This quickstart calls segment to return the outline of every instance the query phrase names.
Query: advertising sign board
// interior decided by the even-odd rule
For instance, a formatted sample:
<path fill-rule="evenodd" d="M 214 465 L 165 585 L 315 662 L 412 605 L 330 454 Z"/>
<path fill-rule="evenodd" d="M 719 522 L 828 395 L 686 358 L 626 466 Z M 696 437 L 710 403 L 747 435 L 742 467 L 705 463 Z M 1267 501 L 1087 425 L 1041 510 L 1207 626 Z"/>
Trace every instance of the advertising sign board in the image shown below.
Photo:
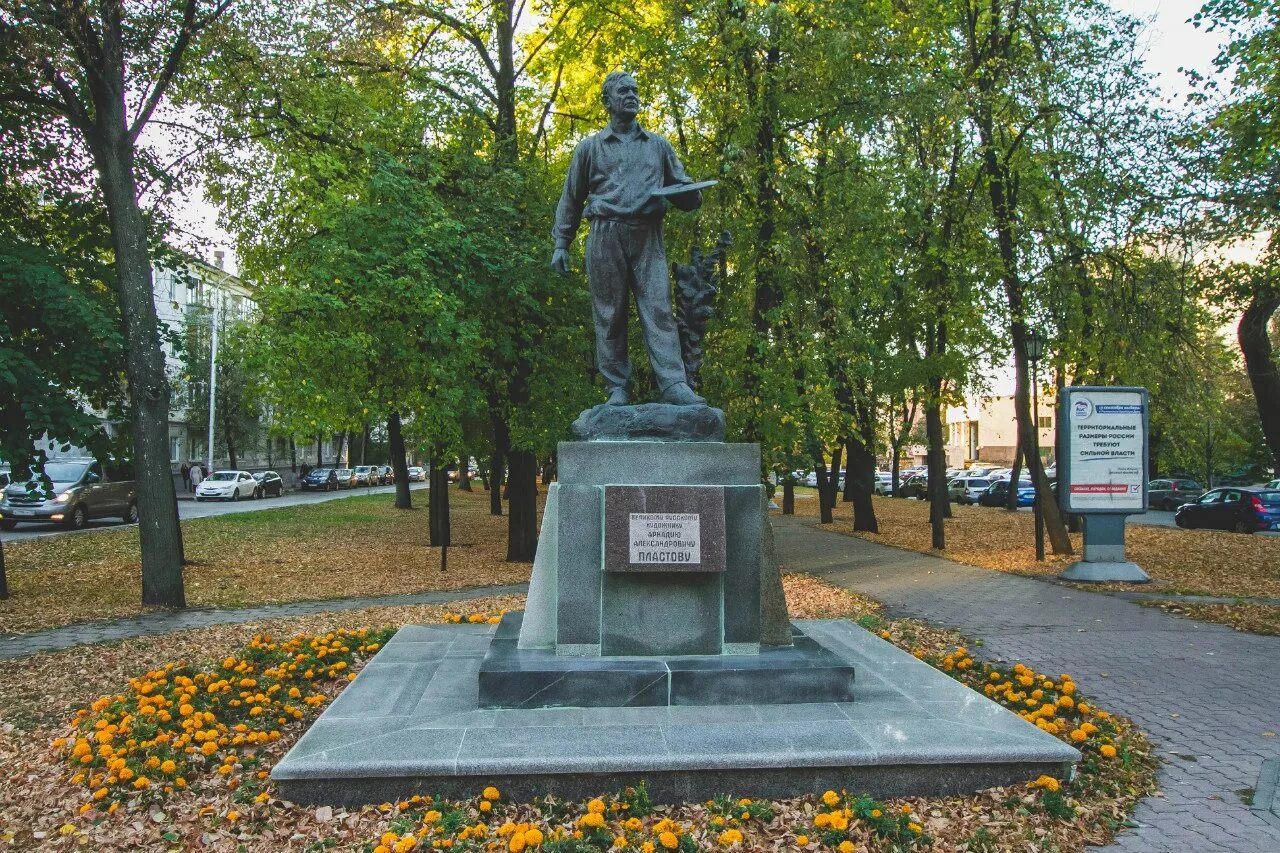
<path fill-rule="evenodd" d="M 1064 454 L 1059 466 L 1065 510 L 1076 513 L 1142 513 L 1147 508 L 1148 398 L 1146 389 L 1135 387 L 1070 387 L 1063 390 L 1058 426 L 1062 431 Z"/>

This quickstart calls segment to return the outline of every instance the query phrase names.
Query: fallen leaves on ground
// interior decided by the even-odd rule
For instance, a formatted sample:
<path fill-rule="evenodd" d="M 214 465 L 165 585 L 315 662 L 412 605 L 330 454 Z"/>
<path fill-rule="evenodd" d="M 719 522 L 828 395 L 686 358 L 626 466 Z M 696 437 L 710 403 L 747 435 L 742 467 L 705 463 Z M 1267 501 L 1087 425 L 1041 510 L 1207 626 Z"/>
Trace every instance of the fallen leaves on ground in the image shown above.
<path fill-rule="evenodd" d="M 0 795 L 0 849 L 94 850 L 99 851 L 194 849 L 262 851 L 297 850 L 373 850 L 393 833 L 398 841 L 447 814 L 455 829 L 484 823 L 486 840 L 506 828 L 504 837 L 536 838 L 518 826 L 537 821 L 572 832 L 593 804 L 507 803 L 500 797 L 484 808 L 478 785 L 475 798 L 451 803 L 400 802 L 352 808 L 300 806 L 278 799 L 273 783 L 258 776 L 274 765 L 306 728 L 307 721 L 285 724 L 281 739 L 258 749 L 259 765 L 238 765 L 230 774 L 156 800 L 138 794 L 110 816 L 91 808 L 81 815 L 85 793 L 71 782 L 63 751 L 49 747 L 78 708 L 125 689 L 129 679 L 174 660 L 213 661 L 235 653 L 259 633 L 280 636 L 362 628 L 374 630 L 406 624 L 486 617 L 523 606 L 523 596 L 506 596 L 437 605 L 373 608 L 210 628 L 85 647 L 5 662 L 0 678 Z M 857 851 L 899 850 L 917 831 L 936 851 L 1077 851 L 1108 840 L 1139 797 L 1153 789 L 1154 766 L 1140 733 L 1132 731 L 1127 756 L 1110 763 L 1100 783 L 1062 792 L 1071 817 L 1051 812 L 1045 788 L 1028 785 L 995 788 L 963 797 L 912 797 L 873 802 L 838 795 L 839 807 L 823 801 L 820 794 L 774 801 L 716 801 L 655 808 L 633 831 L 622 826 L 623 815 L 609 812 L 608 827 L 661 847 L 659 827 L 677 828 L 688 849 L 726 849 L 725 838 L 739 850 L 829 849 L 815 824 L 817 814 L 845 807 L 855 814 L 844 834 Z M 942 660 L 964 637 L 914 620 L 885 619 L 879 603 L 803 574 L 787 574 L 783 583 L 795 618 L 850 618 L 929 661 Z M 874 809 L 901 818 L 892 838 L 876 828 Z M 636 802 L 635 794 L 600 792 L 606 800 Z M 442 815 L 426 825 L 422 821 L 433 808 Z"/>
<path fill-rule="evenodd" d="M 184 548 L 190 564 L 183 570 L 188 605 L 234 607 L 305 600 L 411 593 L 526 582 L 531 564 L 506 562 L 507 517 L 489 515 L 487 491 L 450 492 L 452 535 L 447 574 L 440 573 L 440 548 L 428 546 L 427 492 L 414 492 L 415 510 L 396 510 L 392 495 L 360 495 L 338 500 L 182 521 Z M 141 612 L 141 567 L 137 527 L 6 543 L 5 551 L 11 599 L 0 602 L 0 633 L 17 634 L 96 619 L 134 615 Z"/>
<path fill-rule="evenodd" d="M 1242 535 L 1224 532 L 1131 525 L 1126 528 L 1126 555 L 1151 575 L 1152 584 L 1087 584 L 1080 587 L 1095 590 L 1131 590 L 1199 595 L 1280 598 L 1280 538 Z M 938 555 L 969 565 L 1026 575 L 1055 576 L 1081 557 L 1083 545 L 1081 534 L 1070 534 L 1075 554 L 1061 557 L 1047 552 L 1045 562 L 1035 561 L 1033 514 L 978 506 L 952 506 L 953 518 L 945 521 L 946 549 L 933 550 L 928 502 L 876 496 L 873 501 L 880 532 L 870 533 L 852 531 L 852 504 L 837 501 L 831 530 L 882 544 Z M 1195 608 L 1195 617 L 1251 629 L 1266 622 L 1258 612 L 1214 605 Z M 796 501 L 796 516 L 814 519 L 820 517 L 817 498 Z"/>
<path fill-rule="evenodd" d="M 1237 630 L 1264 635 L 1280 635 L 1280 607 L 1272 605 L 1232 604 L 1194 604 L 1178 602 L 1154 601 L 1143 603 L 1149 606 L 1154 606 L 1173 614 L 1200 620 L 1220 623 L 1232 626 Z"/>

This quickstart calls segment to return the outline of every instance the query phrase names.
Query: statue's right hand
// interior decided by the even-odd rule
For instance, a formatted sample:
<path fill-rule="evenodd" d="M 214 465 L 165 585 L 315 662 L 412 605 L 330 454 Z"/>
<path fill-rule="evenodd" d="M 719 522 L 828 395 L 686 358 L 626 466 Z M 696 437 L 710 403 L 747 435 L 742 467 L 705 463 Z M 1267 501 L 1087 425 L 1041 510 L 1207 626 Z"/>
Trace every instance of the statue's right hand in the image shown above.
<path fill-rule="evenodd" d="M 569 254 L 567 250 L 562 248 L 556 248 L 553 254 L 551 265 L 554 270 L 562 275 L 568 275 L 570 272 L 569 259 Z"/>

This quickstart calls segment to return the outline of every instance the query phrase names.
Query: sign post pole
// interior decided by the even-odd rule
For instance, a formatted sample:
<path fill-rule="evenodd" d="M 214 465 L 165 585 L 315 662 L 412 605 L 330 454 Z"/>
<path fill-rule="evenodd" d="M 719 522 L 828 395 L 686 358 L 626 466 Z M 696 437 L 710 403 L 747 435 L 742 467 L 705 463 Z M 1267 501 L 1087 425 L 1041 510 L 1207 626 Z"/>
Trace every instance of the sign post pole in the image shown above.
<path fill-rule="evenodd" d="M 1066 387 L 1060 402 L 1059 420 L 1065 451 L 1058 465 L 1065 511 L 1084 516 L 1084 558 L 1068 567 L 1059 577 L 1068 580 L 1094 582 L 1150 582 L 1148 574 L 1124 556 L 1125 516 L 1147 512 L 1148 394 L 1144 387 Z"/>

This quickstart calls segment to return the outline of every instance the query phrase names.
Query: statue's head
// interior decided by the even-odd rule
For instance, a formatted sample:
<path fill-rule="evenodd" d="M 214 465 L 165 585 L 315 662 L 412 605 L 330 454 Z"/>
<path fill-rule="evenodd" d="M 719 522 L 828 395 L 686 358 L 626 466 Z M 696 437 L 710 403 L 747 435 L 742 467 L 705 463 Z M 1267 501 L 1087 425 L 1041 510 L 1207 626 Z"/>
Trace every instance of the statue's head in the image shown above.
<path fill-rule="evenodd" d="M 640 107 L 637 83 L 631 74 L 619 71 L 615 71 L 607 75 L 602 86 L 602 98 L 605 106 L 611 116 L 620 116 L 626 118 L 634 118 Z"/>

